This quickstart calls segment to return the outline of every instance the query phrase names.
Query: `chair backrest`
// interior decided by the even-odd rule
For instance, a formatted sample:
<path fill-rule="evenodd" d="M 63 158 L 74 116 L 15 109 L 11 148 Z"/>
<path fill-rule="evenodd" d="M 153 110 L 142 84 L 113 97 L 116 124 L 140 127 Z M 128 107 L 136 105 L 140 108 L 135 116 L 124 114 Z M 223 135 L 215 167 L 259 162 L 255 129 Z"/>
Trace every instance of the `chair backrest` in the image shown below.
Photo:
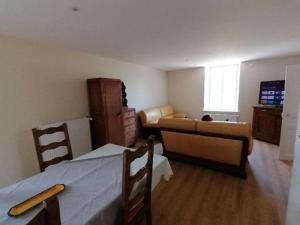
<path fill-rule="evenodd" d="M 47 166 L 53 165 L 65 160 L 69 160 L 73 159 L 72 151 L 71 147 L 70 140 L 66 123 L 64 123 L 60 126 L 56 127 L 51 127 L 43 129 L 38 129 L 36 128 L 32 129 L 35 145 L 39 163 L 40 169 L 42 171 L 44 171 Z M 41 142 L 41 138 L 45 135 L 51 135 L 59 132 L 62 132 L 64 137 L 63 136 L 64 139 L 56 142 L 48 143 L 45 145 Z M 63 151 L 65 151 L 59 154 L 56 151 L 54 155 L 54 150 L 58 149 Z M 47 160 L 44 155 L 45 153 L 50 152 L 50 150 L 52 154 L 47 154 Z"/>
<path fill-rule="evenodd" d="M 61 225 L 60 212 L 59 207 L 59 203 L 57 199 L 57 197 L 53 197 L 51 198 L 50 198 L 44 202 L 44 208 L 26 225 Z"/>
<path fill-rule="evenodd" d="M 153 143 L 152 139 L 149 143 L 142 146 L 135 151 L 125 150 L 123 154 L 123 174 L 122 197 L 123 223 L 123 225 L 130 224 L 140 213 L 143 209 L 151 213 L 151 193 L 152 177 L 153 155 Z M 146 157 L 146 153 L 148 153 L 146 160 L 145 166 L 133 175 L 131 175 L 132 170 L 131 165 L 133 161 L 144 156 Z M 151 223 L 146 222 L 150 225 Z"/>

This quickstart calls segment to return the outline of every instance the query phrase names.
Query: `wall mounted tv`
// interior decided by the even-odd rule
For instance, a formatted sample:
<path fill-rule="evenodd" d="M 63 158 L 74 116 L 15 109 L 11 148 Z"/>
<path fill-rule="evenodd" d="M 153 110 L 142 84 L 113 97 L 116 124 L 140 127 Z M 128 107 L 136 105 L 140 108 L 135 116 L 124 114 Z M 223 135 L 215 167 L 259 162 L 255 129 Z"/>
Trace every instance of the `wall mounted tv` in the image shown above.
<path fill-rule="evenodd" d="M 265 81 L 261 82 L 260 87 L 259 104 L 265 105 L 276 106 L 283 106 L 284 97 L 285 93 L 285 80 L 278 80 L 276 81 Z"/>

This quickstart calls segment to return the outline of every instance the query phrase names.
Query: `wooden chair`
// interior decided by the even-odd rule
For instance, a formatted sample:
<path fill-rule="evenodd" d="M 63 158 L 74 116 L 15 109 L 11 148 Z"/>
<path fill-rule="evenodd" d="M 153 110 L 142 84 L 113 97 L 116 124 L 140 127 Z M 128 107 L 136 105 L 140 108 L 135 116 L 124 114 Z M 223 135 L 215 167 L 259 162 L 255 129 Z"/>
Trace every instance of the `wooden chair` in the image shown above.
<path fill-rule="evenodd" d="M 122 201 L 123 221 L 122 225 L 127 225 L 137 221 L 142 212 L 144 211 L 146 215 L 146 225 L 152 225 L 151 210 L 151 191 L 152 177 L 153 155 L 153 142 L 152 140 L 147 144 L 142 146 L 135 151 L 125 150 L 123 154 L 123 174 L 122 197 Z M 147 161 L 144 167 L 135 174 L 131 176 L 131 163 L 135 160 L 145 155 L 147 152 L 148 154 Z M 138 185 L 139 187 L 136 191 L 134 188 Z M 144 186 L 141 189 L 140 186 Z M 135 196 L 131 196 L 135 193 Z"/>
<path fill-rule="evenodd" d="M 56 127 L 52 127 L 44 129 L 35 129 L 37 128 L 32 129 L 35 145 L 39 163 L 40 169 L 42 171 L 44 171 L 47 166 L 53 165 L 65 160 L 72 160 L 73 158 L 71 146 L 68 132 L 67 125 L 68 124 L 64 123 L 60 126 Z M 41 136 L 46 135 L 57 133 L 58 132 L 63 132 L 64 134 L 64 140 L 57 142 L 53 142 L 46 145 L 42 145 L 40 141 Z M 47 161 L 44 160 L 43 153 L 47 151 L 53 151 L 51 150 L 64 146 L 65 146 L 67 150 L 67 154 L 64 155 L 59 157 L 54 157 L 51 159 Z"/>
<path fill-rule="evenodd" d="M 57 197 L 53 197 L 51 198 L 50 198 L 44 202 L 44 208 L 26 225 L 61 225 L 60 212 L 59 207 L 59 203 L 57 199 Z"/>

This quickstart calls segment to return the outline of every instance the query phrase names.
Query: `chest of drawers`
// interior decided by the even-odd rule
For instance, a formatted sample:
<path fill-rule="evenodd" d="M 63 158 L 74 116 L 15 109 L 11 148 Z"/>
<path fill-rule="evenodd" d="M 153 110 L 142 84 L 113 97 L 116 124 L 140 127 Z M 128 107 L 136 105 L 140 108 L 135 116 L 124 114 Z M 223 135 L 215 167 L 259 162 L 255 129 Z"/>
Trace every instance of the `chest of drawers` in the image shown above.
<path fill-rule="evenodd" d="M 123 110 L 123 120 L 125 136 L 125 145 L 128 146 L 135 144 L 137 138 L 136 131 L 136 113 L 134 108 L 128 108 L 124 107 Z"/>

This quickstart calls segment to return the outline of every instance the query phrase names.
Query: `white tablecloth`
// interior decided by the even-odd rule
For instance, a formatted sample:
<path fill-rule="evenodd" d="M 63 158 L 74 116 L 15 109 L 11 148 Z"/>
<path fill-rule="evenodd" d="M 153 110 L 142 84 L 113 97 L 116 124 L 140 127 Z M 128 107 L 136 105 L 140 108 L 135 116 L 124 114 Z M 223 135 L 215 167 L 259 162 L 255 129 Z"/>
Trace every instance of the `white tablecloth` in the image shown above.
<path fill-rule="evenodd" d="M 173 175 L 173 172 L 167 158 L 158 154 L 154 154 L 153 159 L 153 166 L 152 187 L 152 191 L 158 184 L 162 177 L 163 178 L 168 182 L 169 178 Z M 86 154 L 75 159 L 73 160 L 75 161 L 94 158 L 104 157 L 108 157 L 116 155 L 122 155 L 125 149 L 129 149 L 133 151 L 134 151 L 134 149 L 128 148 L 121 146 L 113 144 L 108 144 L 104 146 Z M 145 156 L 140 159 L 138 159 L 134 162 L 133 163 L 133 169 L 132 173 L 135 173 L 146 164 L 146 156 Z"/>
<path fill-rule="evenodd" d="M 120 203 L 122 178 L 122 154 L 126 147 L 109 144 L 108 145 L 82 156 L 72 161 L 67 161 L 58 165 L 51 167 L 44 172 L 5 188 L 0 189 L 0 224 L 14 225 L 25 224 L 33 218 L 42 206 L 40 206 L 25 214 L 17 218 L 12 218 L 7 215 L 9 208 L 40 192 L 57 183 L 62 183 L 66 185 L 66 190 L 58 196 L 60 208 L 62 224 L 67 225 L 99 224 L 106 225 L 111 225 L 115 224 L 120 207 Z M 162 177 L 168 180 L 173 173 L 168 161 L 165 157 L 158 155 L 154 155 L 153 168 L 153 189 L 157 185 Z M 144 165 L 145 159 L 142 159 L 135 162 L 133 170 L 136 171 Z"/>

